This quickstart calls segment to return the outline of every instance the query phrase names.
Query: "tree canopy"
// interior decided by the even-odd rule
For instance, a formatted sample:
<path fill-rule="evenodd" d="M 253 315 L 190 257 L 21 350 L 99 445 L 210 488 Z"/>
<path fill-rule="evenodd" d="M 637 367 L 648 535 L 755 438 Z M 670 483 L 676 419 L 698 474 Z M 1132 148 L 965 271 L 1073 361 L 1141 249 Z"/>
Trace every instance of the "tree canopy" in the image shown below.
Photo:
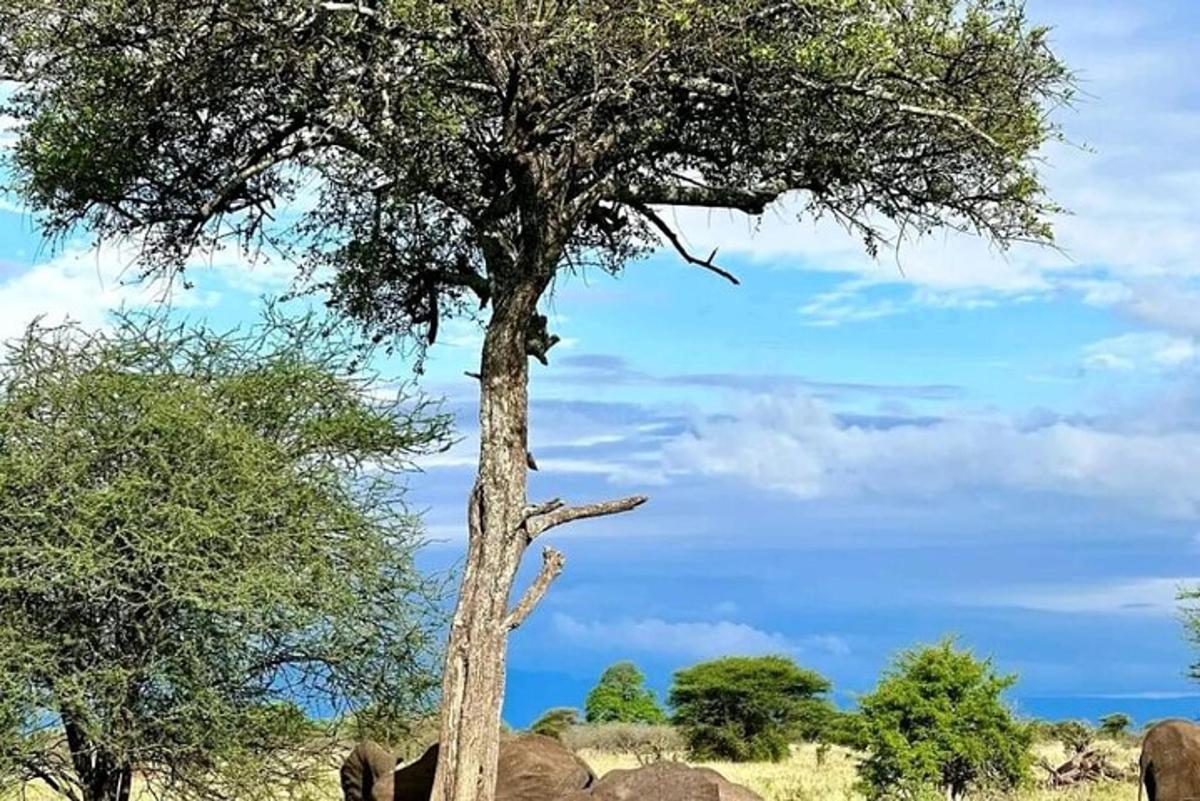
<path fill-rule="evenodd" d="M 597 684 L 589 693 L 585 702 L 585 715 L 588 723 L 634 723 L 657 724 L 665 721 L 665 715 L 658 703 L 653 691 L 645 687 L 645 677 L 634 663 L 626 661 L 613 664 L 604 671 Z"/>
<path fill-rule="evenodd" d="M 778 761 L 787 755 L 789 741 L 794 738 L 811 739 L 832 710 L 823 696 L 831 687 L 829 681 L 815 672 L 797 666 L 791 659 L 781 656 L 727 657 L 699 664 L 676 673 L 668 700 L 674 711 L 672 722 L 681 730 L 693 758 L 739 761 Z"/>
<path fill-rule="evenodd" d="M 959 800 L 972 788 L 1010 789 L 1022 781 L 1028 771 L 1031 731 L 1016 721 L 1002 700 L 1002 693 L 1016 681 L 1015 676 L 998 675 L 988 660 L 981 660 L 945 641 L 937 645 L 903 652 L 886 672 L 874 691 L 858 700 L 865 728 L 868 756 L 859 766 L 863 787 L 870 798 L 916 799 L 943 796 Z"/>
<path fill-rule="evenodd" d="M 269 322 L 254 329 L 224 334 L 141 315 L 126 315 L 100 332 L 36 324 L 9 346 L 0 367 L 0 775 L 5 781 L 39 779 L 71 801 L 112 801 L 128 798 L 134 768 L 157 791 L 179 798 L 273 798 L 304 786 L 325 768 L 312 750 L 322 731 L 308 716 L 336 718 L 366 705 L 396 721 L 427 714 L 436 689 L 441 583 L 417 572 L 411 559 L 421 540 L 419 520 L 405 510 L 400 482 L 411 457 L 446 444 L 449 422 L 431 406 L 352 372 L 338 338 L 321 338 L 315 320 Z"/>
<path fill-rule="evenodd" d="M 668 0 L 529 3 L 525 0 L 362 0 L 358 2 L 227 0 L 199 5 L 182 1 L 1 0 L 0 39 L 6 76 L 20 82 L 9 111 L 21 122 L 15 160 L 23 191 L 53 232 L 84 223 L 100 235 L 136 235 L 145 241 L 144 266 L 180 269 L 192 249 L 229 236 L 249 242 L 273 237 L 320 274 L 336 305 L 380 331 L 435 337 L 439 316 L 504 293 L 526 278 L 547 281 L 560 266 L 594 264 L 613 270 L 663 240 L 684 248 L 656 207 L 730 208 L 757 215 L 788 190 L 804 192 L 809 213 L 833 215 L 876 246 L 891 224 L 919 232 L 942 224 L 982 232 L 998 241 L 1048 238 L 1049 203 L 1037 175 L 1035 153 L 1056 131 L 1046 111 L 1071 95 L 1067 71 L 1048 48 L 1046 30 L 1029 24 L 1017 0 Z M 271 223 L 277 208 L 307 192 L 318 193 L 298 227 L 282 234 Z M 716 269 L 711 256 L 687 254 L 691 263 Z"/>
<path fill-rule="evenodd" d="M 1132 725 L 1133 721 L 1126 713 L 1115 712 L 1106 715 L 1100 718 L 1098 730 L 1102 735 L 1116 739 L 1124 736 Z"/>

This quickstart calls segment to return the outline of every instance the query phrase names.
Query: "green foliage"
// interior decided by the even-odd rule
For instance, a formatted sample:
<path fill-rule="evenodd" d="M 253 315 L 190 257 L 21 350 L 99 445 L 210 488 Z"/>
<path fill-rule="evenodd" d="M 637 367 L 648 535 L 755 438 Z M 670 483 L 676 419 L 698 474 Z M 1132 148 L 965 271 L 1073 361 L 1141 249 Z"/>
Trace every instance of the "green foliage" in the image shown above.
<path fill-rule="evenodd" d="M 588 723 L 634 723 L 657 724 L 665 722 L 665 714 L 658 704 L 654 692 L 644 686 L 645 678 L 635 664 L 626 661 L 617 663 L 606 669 L 595 686 L 588 694 L 585 704 L 586 719 Z"/>
<path fill-rule="evenodd" d="M 149 269 L 177 270 L 195 249 L 232 234 L 249 246 L 274 239 L 320 276 L 336 307 L 382 333 L 435 337 L 440 314 L 473 314 L 478 300 L 545 283 L 561 265 L 595 264 L 612 271 L 660 244 L 661 206 L 729 208 L 757 216 L 787 191 L 803 192 L 809 216 L 830 215 L 858 233 L 873 251 L 885 237 L 946 226 L 982 233 L 999 243 L 1050 238 L 1051 204 L 1036 169 L 1039 148 L 1058 134 L 1047 112 L 1072 96 L 1069 74 L 1048 47 L 1047 31 L 1027 21 L 1020 0 L 742 0 L 546 3 L 532 7 L 509 0 L 410 0 L 363 5 L 302 0 L 157 0 L 0 0 L 0 73 L 19 82 L 7 112 L 18 121 L 14 163 L 24 196 L 54 233 L 81 223 L 105 235 L 137 234 Z M 301 190 L 318 194 L 298 229 L 271 223 Z"/>
<path fill-rule="evenodd" d="M 1107 714 L 1100 719 L 1099 732 L 1104 736 L 1114 739 L 1118 739 L 1126 735 L 1132 724 L 1132 719 L 1127 715 L 1119 712 Z"/>
<path fill-rule="evenodd" d="M 551 708 L 545 712 L 535 721 L 531 725 L 529 731 L 535 733 L 561 739 L 567 730 L 579 723 L 579 717 L 578 710 L 568 707 Z"/>
<path fill-rule="evenodd" d="M 676 672 L 668 701 L 674 709 L 673 722 L 680 730 L 693 758 L 738 761 L 779 761 L 787 755 L 789 739 L 798 728 L 804 729 L 814 721 L 827 719 L 829 705 L 821 696 L 831 688 L 830 683 L 817 673 L 800 667 L 784 656 L 725 657 Z"/>
<path fill-rule="evenodd" d="M 397 719 L 427 712 L 437 680 L 433 664 L 441 621 L 441 584 L 419 575 L 411 562 L 421 537 L 418 520 L 404 509 L 399 481 L 413 456 L 446 443 L 448 421 L 425 402 L 385 395 L 376 378 L 355 374 L 337 331 L 326 337 L 312 317 L 290 323 L 273 318 L 254 330 L 221 334 L 135 315 L 120 317 L 103 333 L 35 325 L 9 346 L 0 370 L 0 777 L 41 778 L 60 790 L 90 799 L 116 798 L 135 764 L 159 790 L 178 798 L 255 798 L 298 791 L 323 770 L 313 726 L 302 709 L 342 712 L 370 705 Z"/>
<path fill-rule="evenodd" d="M 1006 791 L 1019 784 L 1028 773 L 1030 732 L 1016 721 L 1002 702 L 1001 694 L 1015 682 L 1015 677 L 997 675 L 989 661 L 976 659 L 968 652 L 955 649 L 949 640 L 940 644 L 902 653 L 872 693 L 861 698 L 859 704 L 865 726 L 868 755 L 859 768 L 862 787 L 868 798 L 914 799 L 946 794 L 955 799 L 962 798 L 970 789 L 985 786 Z"/>
<path fill-rule="evenodd" d="M 1082 721 L 1070 720 L 1056 722 L 1051 725 L 1050 732 L 1054 740 L 1060 741 L 1069 753 L 1081 753 L 1087 750 L 1094 737 L 1094 732 L 1090 726 Z"/>
<path fill-rule="evenodd" d="M 838 710 L 832 710 L 827 719 L 817 738 L 822 743 L 841 746 L 855 750 L 865 750 L 867 745 L 867 734 L 866 723 L 859 712 L 850 712 Z"/>

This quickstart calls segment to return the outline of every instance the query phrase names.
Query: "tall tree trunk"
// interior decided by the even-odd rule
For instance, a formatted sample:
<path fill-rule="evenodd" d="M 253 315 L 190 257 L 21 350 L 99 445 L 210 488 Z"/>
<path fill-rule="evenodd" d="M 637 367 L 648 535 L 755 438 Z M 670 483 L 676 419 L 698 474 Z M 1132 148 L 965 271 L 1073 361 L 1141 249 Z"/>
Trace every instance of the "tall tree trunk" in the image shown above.
<path fill-rule="evenodd" d="M 468 549 L 465 570 L 451 629 L 443 685 L 439 762 L 433 797 L 434 801 L 491 801 L 494 792 L 504 680 L 510 592 L 528 540 L 522 526 L 527 498 L 528 364 L 524 337 L 541 288 L 529 285 L 498 301 L 486 330 L 480 369 L 480 450 L 478 474 L 468 502 Z"/>
<path fill-rule="evenodd" d="M 93 742 L 77 719 L 69 714 L 63 713 L 63 720 L 73 767 L 78 779 L 83 801 L 129 801 L 133 774 L 132 766 L 110 754 Z"/>
<path fill-rule="evenodd" d="M 563 555 L 550 547 L 544 548 L 542 570 L 517 603 L 510 605 L 511 592 L 525 549 L 538 536 L 551 528 L 580 519 L 630 511 L 647 500 L 641 496 L 570 507 L 558 499 L 530 506 L 527 495 L 528 370 L 527 335 L 539 299 L 549 280 L 548 271 L 532 279 L 494 297 L 493 313 L 486 330 L 480 368 L 480 450 L 478 474 L 468 502 L 468 548 L 464 574 L 451 627 L 442 690 L 439 758 L 431 801 L 494 801 L 508 634 L 525 620 L 562 569 Z M 535 269 L 524 274 L 539 275 Z"/>

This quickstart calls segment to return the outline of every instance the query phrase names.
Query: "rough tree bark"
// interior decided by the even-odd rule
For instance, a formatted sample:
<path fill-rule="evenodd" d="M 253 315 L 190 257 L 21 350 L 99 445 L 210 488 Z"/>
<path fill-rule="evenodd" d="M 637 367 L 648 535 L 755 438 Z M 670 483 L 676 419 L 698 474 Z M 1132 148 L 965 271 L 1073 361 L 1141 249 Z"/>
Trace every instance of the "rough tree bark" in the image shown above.
<path fill-rule="evenodd" d="M 64 726 L 71 758 L 74 767 L 83 801 L 129 801 L 133 774 L 132 766 L 124 764 L 93 744 L 87 735 L 83 726 L 69 714 L 63 714 Z"/>
<path fill-rule="evenodd" d="M 563 554 L 546 546 L 541 571 L 519 601 L 510 607 L 510 594 L 525 550 L 543 531 L 573 520 L 627 511 L 646 501 L 640 496 L 584 506 L 569 507 L 557 500 L 531 507 L 527 497 L 528 357 L 526 348 L 529 325 L 548 280 L 548 272 L 495 297 L 492 316 L 486 328 L 480 368 L 480 450 L 478 474 L 468 502 L 468 549 L 463 579 L 451 627 L 442 692 L 439 760 L 432 801 L 490 801 L 494 798 L 508 634 L 525 620 L 562 569 Z"/>

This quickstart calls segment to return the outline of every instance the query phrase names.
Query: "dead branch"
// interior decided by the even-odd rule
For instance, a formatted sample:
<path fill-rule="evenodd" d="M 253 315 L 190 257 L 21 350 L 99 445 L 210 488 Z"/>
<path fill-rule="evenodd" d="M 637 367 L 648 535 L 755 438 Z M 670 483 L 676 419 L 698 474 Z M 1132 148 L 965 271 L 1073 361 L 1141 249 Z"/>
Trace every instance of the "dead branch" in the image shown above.
<path fill-rule="evenodd" d="M 545 505 L 553 507 L 543 512 L 535 512 L 526 519 L 524 526 L 527 535 L 530 540 L 555 527 L 581 519 L 619 514 L 637 508 L 649 499 L 645 496 L 632 496 L 625 498 L 577 506 L 566 506 L 557 500 Z"/>
<path fill-rule="evenodd" d="M 518 603 L 505 618 L 504 624 L 506 629 L 510 631 L 519 627 L 544 597 L 552 583 L 562 571 L 565 561 L 564 554 L 548 545 L 542 552 L 542 567 L 534 581 L 527 589 Z"/>

